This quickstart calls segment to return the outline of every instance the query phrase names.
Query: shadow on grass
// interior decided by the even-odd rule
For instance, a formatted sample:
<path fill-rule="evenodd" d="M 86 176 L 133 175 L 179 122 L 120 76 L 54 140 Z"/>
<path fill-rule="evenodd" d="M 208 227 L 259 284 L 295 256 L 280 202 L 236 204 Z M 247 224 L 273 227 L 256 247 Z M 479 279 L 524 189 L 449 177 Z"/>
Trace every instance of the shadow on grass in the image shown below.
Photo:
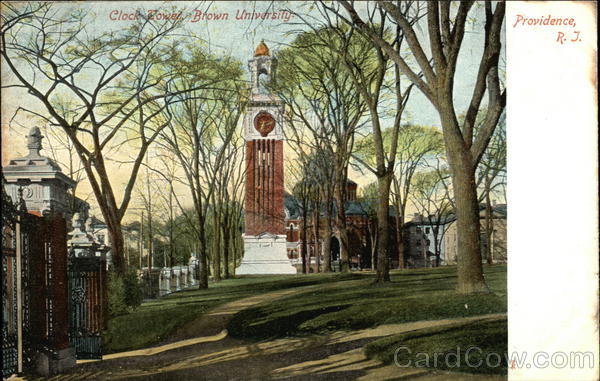
<path fill-rule="evenodd" d="M 229 333 L 234 337 L 258 340 L 276 337 L 299 336 L 312 333 L 326 333 L 338 330 L 350 330 L 370 328 L 383 324 L 402 323 L 423 320 L 435 320 L 449 318 L 456 318 L 506 312 L 506 266 L 491 267 L 485 267 L 488 283 L 495 293 L 462 295 L 455 292 L 456 282 L 456 268 L 451 268 L 410 270 L 394 274 L 393 281 L 383 286 L 373 286 L 369 278 L 321 288 L 277 299 L 277 303 L 263 303 L 243 311 L 234 316 L 228 327 Z"/>
<path fill-rule="evenodd" d="M 337 306 L 324 307 L 308 310 L 304 310 L 287 315 L 272 318 L 265 312 L 258 309 L 251 308 L 243 311 L 235 315 L 228 325 L 228 329 L 233 337 L 242 337 L 248 339 L 259 339 L 259 340 L 298 335 L 301 332 L 297 329 L 303 322 L 328 313 L 337 312 L 349 307 L 351 305 L 335 305 Z M 255 323 L 248 324 L 250 321 Z"/>
<path fill-rule="evenodd" d="M 507 319 L 498 319 L 424 329 L 380 339 L 365 345 L 365 353 L 367 357 L 377 359 L 387 364 L 398 364 L 413 367 L 481 374 L 490 374 L 507 375 Z"/>

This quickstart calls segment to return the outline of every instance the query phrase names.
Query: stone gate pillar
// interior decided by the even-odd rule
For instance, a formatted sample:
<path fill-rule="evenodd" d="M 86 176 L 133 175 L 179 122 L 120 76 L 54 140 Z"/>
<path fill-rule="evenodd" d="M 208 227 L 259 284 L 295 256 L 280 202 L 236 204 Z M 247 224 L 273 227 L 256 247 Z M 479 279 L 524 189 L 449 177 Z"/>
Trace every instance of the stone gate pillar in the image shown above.
<path fill-rule="evenodd" d="M 32 368 L 44 375 L 55 374 L 75 365 L 75 353 L 68 339 L 68 304 L 66 232 L 68 228 L 66 219 L 71 217 L 69 189 L 77 183 L 64 174 L 54 161 L 40 154 L 43 137 L 38 127 L 33 127 L 27 137 L 27 146 L 29 153 L 24 157 L 12 159 L 3 168 L 6 192 L 15 203 L 20 201 L 21 196 L 28 214 L 23 225 L 23 243 L 26 244 L 29 267 L 24 287 L 28 288 L 29 298 L 22 307 L 29 311 L 30 348 L 27 348 L 33 359 Z"/>

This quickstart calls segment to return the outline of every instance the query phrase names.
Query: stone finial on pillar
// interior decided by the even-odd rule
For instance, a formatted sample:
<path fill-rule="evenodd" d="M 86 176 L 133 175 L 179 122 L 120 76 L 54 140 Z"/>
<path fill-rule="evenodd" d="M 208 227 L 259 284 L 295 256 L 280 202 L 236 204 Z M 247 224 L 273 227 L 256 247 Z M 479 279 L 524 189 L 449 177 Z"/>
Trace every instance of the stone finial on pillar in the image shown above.
<path fill-rule="evenodd" d="M 94 257 L 100 246 L 95 241 L 92 235 L 85 231 L 82 219 L 81 213 L 78 212 L 73 215 L 72 222 L 73 231 L 68 234 L 72 237 L 67 242 L 68 246 L 72 249 L 75 257 Z"/>
<path fill-rule="evenodd" d="M 27 147 L 29 150 L 29 157 L 41 157 L 40 152 L 42 148 L 42 143 L 43 135 L 38 127 L 33 127 L 30 131 L 28 135 L 27 142 Z"/>
<path fill-rule="evenodd" d="M 73 231 L 71 234 L 80 234 L 84 232 L 86 230 L 82 230 L 82 226 L 83 228 L 81 213 L 77 212 L 73 215 L 72 219 L 72 223 Z"/>
<path fill-rule="evenodd" d="M 92 217 L 88 217 L 86 221 L 85 220 L 85 225 L 84 227 L 86 232 L 90 234 L 93 234 L 92 229 Z"/>

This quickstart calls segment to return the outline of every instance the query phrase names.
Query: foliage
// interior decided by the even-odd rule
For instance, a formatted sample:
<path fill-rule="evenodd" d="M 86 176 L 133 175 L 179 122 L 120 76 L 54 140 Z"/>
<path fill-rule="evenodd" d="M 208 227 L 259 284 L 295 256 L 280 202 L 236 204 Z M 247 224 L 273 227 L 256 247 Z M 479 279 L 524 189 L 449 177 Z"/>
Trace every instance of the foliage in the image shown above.
<path fill-rule="evenodd" d="M 134 310 L 138 308 L 141 304 L 143 299 L 142 287 L 141 283 L 138 278 L 135 270 L 128 270 L 123 277 L 124 297 L 124 301 L 126 305 L 130 310 Z"/>
<path fill-rule="evenodd" d="M 125 300 L 125 287 L 123 278 L 114 272 L 110 272 L 108 279 L 108 308 L 109 316 L 113 317 L 125 314 L 127 313 L 127 306 Z"/>
<path fill-rule="evenodd" d="M 114 317 L 126 314 L 127 313 L 138 308 L 141 304 L 143 298 L 141 286 L 136 274 L 135 270 L 129 270 L 122 276 L 115 272 L 110 272 L 108 279 L 108 302 L 109 316 Z"/>
<path fill-rule="evenodd" d="M 433 155 L 442 154 L 444 150 L 443 139 L 440 129 L 434 127 L 411 124 L 406 124 L 401 126 L 397 136 L 397 145 L 398 151 L 397 155 L 396 166 L 400 165 L 404 162 L 418 161 L 428 155 Z M 360 163 L 373 167 L 376 165 L 375 150 L 373 136 L 369 134 L 356 142 L 356 149 L 354 155 Z M 384 150 L 389 151 L 393 141 L 393 132 L 392 128 L 386 128 L 382 132 Z"/>

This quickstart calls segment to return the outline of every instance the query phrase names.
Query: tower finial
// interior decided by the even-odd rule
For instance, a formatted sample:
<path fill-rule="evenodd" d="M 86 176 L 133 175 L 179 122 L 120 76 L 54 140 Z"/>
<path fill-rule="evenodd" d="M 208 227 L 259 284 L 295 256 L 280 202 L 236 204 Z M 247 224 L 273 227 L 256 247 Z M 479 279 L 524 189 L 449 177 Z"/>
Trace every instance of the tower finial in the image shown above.
<path fill-rule="evenodd" d="M 29 150 L 29 156 L 38 157 L 40 156 L 40 151 L 42 148 L 42 141 L 43 137 L 38 127 L 33 127 L 30 131 L 28 135 L 27 143 L 27 147 Z"/>
<path fill-rule="evenodd" d="M 254 57 L 255 56 L 270 56 L 270 51 L 266 44 L 265 44 L 264 40 L 261 40 L 255 51 Z"/>

